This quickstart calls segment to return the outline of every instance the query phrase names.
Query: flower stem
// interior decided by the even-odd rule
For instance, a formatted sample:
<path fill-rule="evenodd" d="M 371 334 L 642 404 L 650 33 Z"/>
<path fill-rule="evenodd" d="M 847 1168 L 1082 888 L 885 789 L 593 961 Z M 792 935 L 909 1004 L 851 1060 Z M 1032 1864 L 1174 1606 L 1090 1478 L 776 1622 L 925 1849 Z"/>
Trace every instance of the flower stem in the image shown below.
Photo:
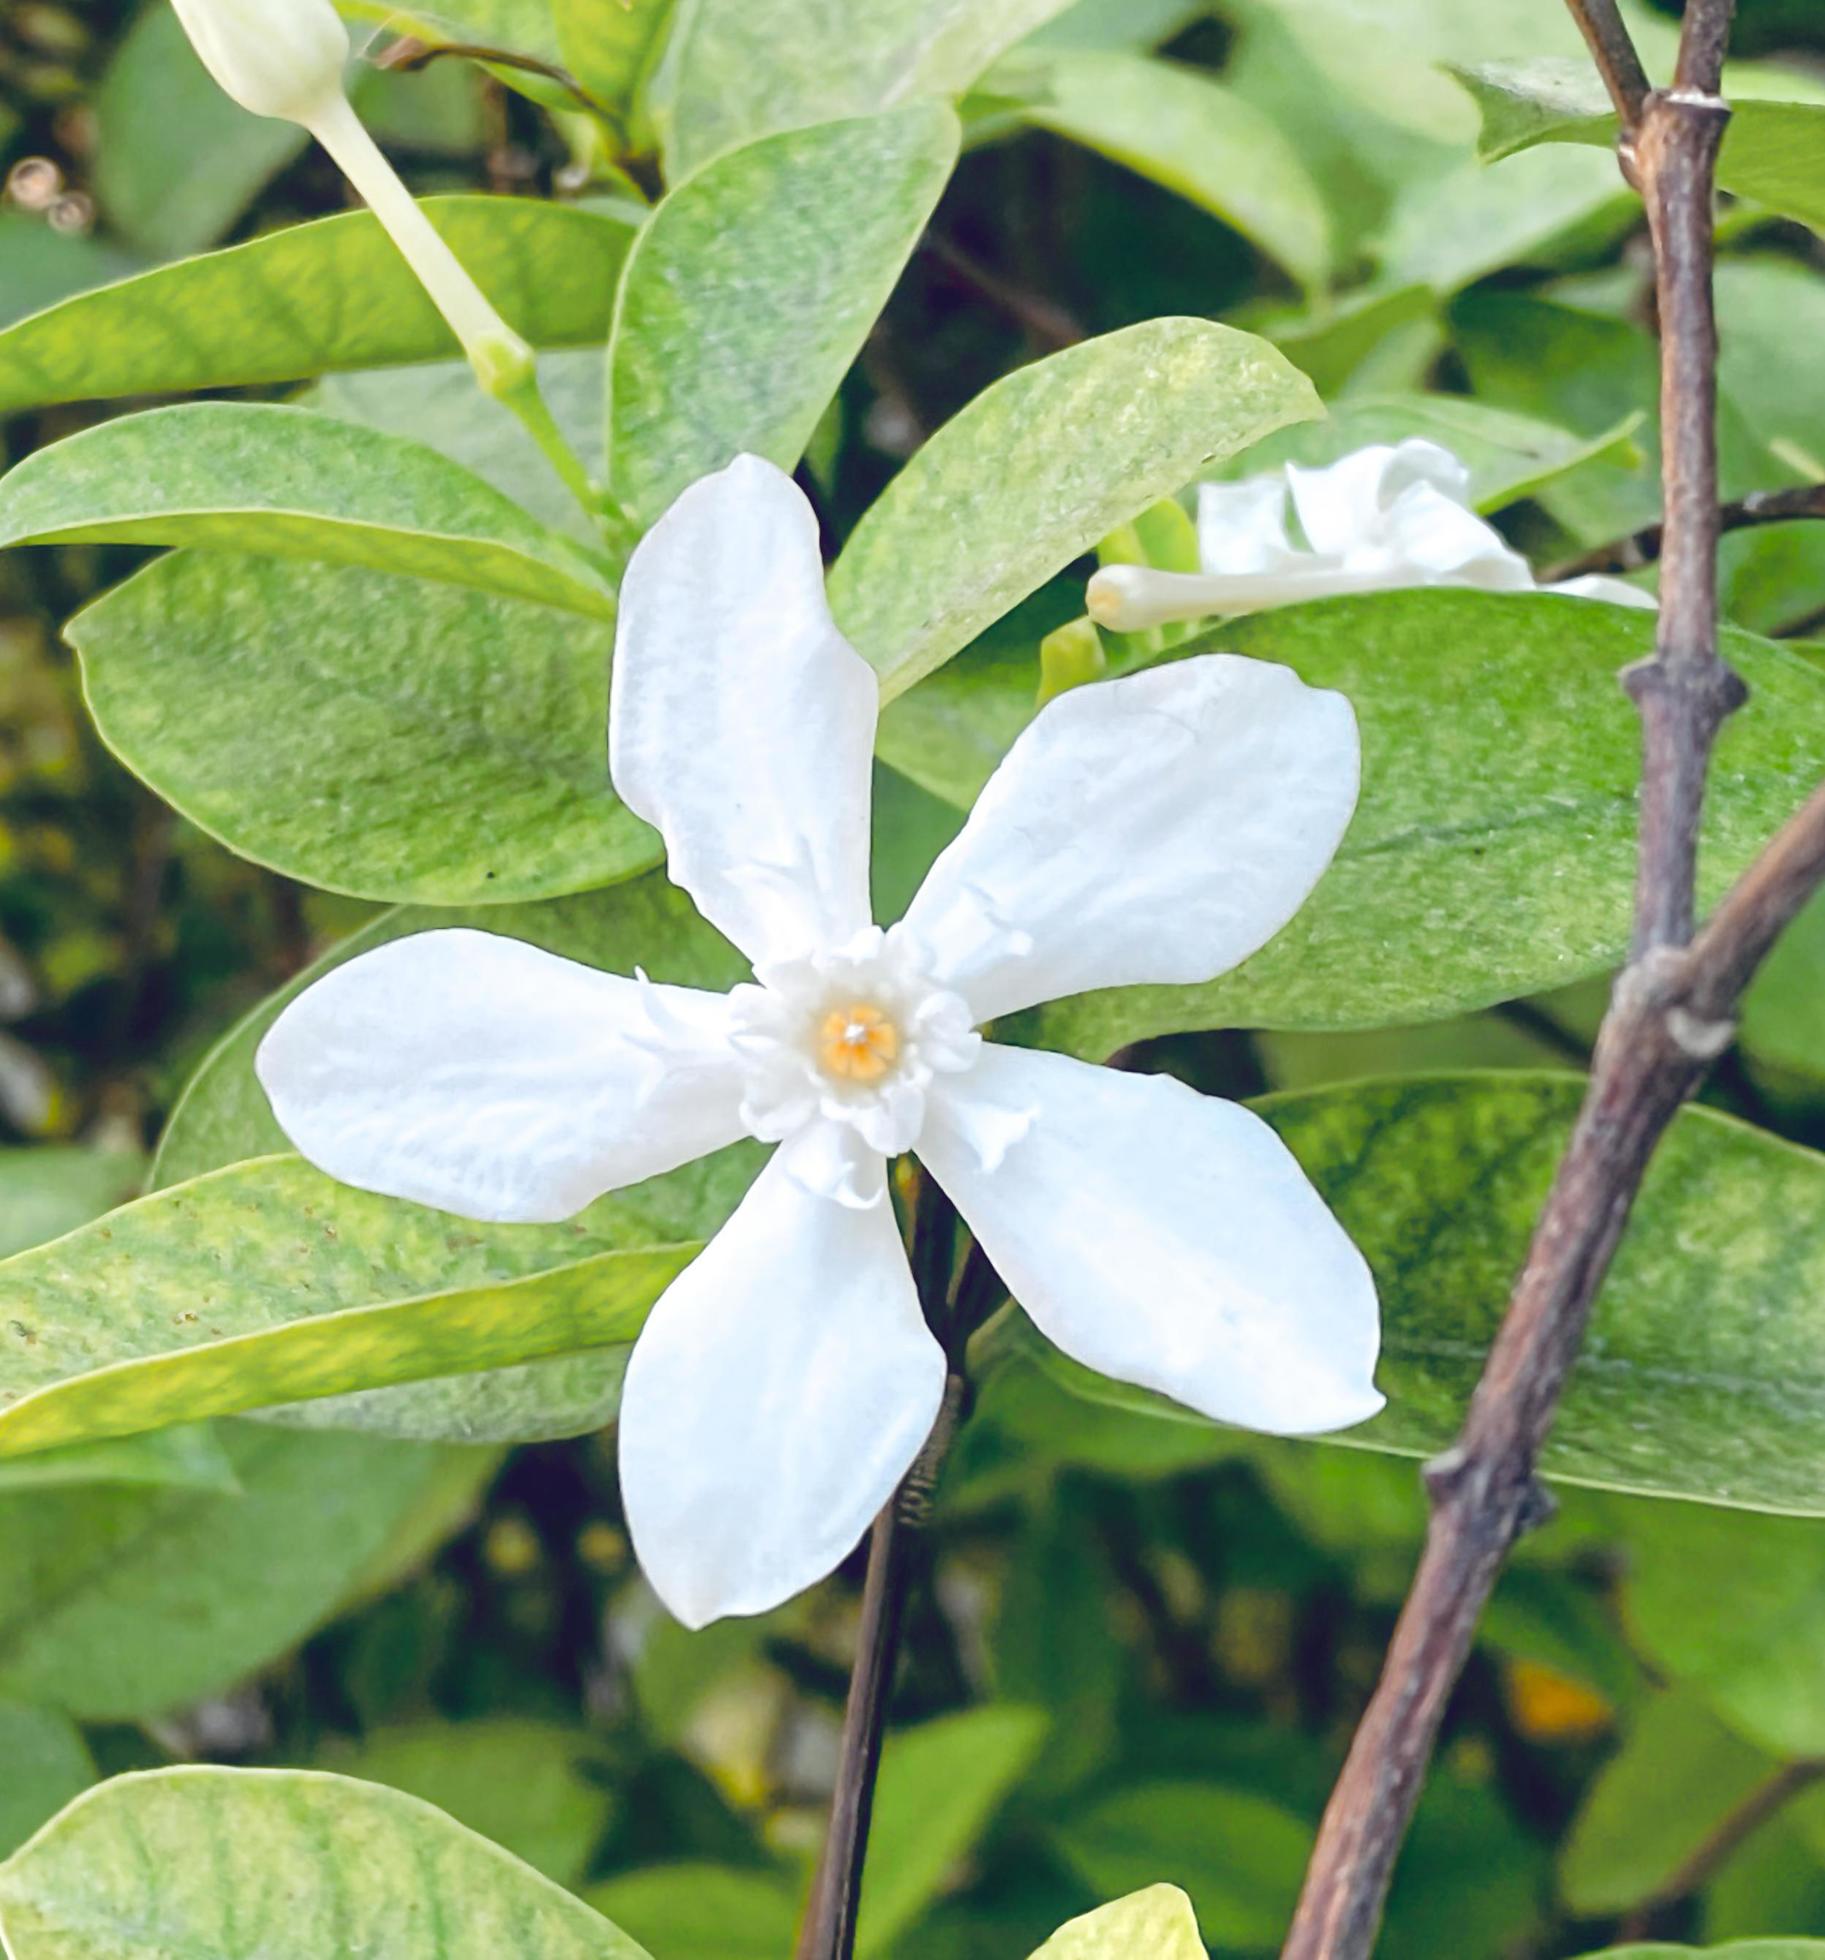
<path fill-rule="evenodd" d="M 917 1542 L 929 1521 L 935 1481 L 968 1408 L 968 1385 L 953 1357 L 934 1428 L 896 1493 L 876 1518 L 870 1538 L 855 1662 L 848 1695 L 828 1832 L 797 1949 L 797 1960 L 853 1960 L 866 1852 L 887 1709 L 898 1656 Z M 927 1321 L 942 1341 L 952 1315 L 950 1284 L 956 1213 L 932 1181 L 924 1179 L 915 1211 L 912 1263 Z"/>

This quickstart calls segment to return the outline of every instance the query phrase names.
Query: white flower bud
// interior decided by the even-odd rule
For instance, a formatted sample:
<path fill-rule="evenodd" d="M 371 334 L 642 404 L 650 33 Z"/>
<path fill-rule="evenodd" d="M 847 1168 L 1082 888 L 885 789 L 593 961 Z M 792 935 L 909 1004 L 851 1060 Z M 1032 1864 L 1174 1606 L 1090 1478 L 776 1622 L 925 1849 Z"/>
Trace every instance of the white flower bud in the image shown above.
<path fill-rule="evenodd" d="M 310 125 L 331 99 L 341 95 L 350 46 L 348 31 L 329 0 L 173 0 L 179 19 L 201 59 L 219 85 L 230 97 L 254 114 Z"/>

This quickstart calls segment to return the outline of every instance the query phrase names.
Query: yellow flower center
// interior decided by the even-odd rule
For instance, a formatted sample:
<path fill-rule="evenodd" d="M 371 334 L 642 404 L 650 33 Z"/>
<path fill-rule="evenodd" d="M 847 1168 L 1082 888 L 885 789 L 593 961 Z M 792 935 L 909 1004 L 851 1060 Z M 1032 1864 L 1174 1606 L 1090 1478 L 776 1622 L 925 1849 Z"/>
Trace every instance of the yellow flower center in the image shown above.
<path fill-rule="evenodd" d="M 834 1078 L 861 1083 L 877 1083 L 893 1066 L 900 1053 L 900 1033 L 892 1021 L 876 1006 L 863 1000 L 830 1010 L 820 1026 L 819 1061 L 825 1072 Z"/>

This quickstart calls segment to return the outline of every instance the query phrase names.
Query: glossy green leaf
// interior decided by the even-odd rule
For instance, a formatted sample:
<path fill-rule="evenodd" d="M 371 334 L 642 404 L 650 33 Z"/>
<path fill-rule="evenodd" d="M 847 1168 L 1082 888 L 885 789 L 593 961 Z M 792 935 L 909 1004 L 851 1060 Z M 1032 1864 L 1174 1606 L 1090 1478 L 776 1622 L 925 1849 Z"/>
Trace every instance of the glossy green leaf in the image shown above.
<path fill-rule="evenodd" d="M 608 582 L 567 541 L 547 531 L 502 494 L 429 448 L 301 408 L 201 402 L 115 419 L 34 453 L 0 481 L 0 546 L 98 540 L 193 546 L 367 567 L 405 577 L 439 580 L 607 618 L 615 611 Z"/>
<path fill-rule="evenodd" d="M 316 1955 L 365 1952 L 422 1960 L 498 1960 L 509 1953 L 547 1960 L 647 1960 L 640 1947 L 586 1906 L 506 1853 L 419 1800 L 354 1780 L 295 1770 L 259 1771 L 192 1766 L 115 1778 L 73 1805 L 0 1871 L 0 1932 L 14 1960 L 111 1960 L 130 1952 L 153 1960 L 238 1960 L 262 1947 Z"/>
<path fill-rule="evenodd" d="M 1240 968 L 1202 987 L 1125 989 L 1043 1007 L 1013 1024 L 1037 1042 L 1100 1059 L 1125 1042 L 1168 1031 L 1231 1026 L 1330 1028 L 1398 1026 L 1543 991 L 1609 969 L 1627 946 L 1634 865 L 1640 730 L 1615 676 L 1651 648 L 1651 614 L 1570 598 L 1432 589 L 1302 605 L 1234 621 L 1198 644 L 1288 664 L 1310 684 L 1339 689 L 1353 701 L 1363 738 L 1363 790 L 1356 815 L 1334 863 L 1291 925 Z M 1732 633 L 1727 656 L 1751 687 L 1752 704 L 1725 730 L 1706 808 L 1700 895 L 1710 905 L 1825 773 L 1825 694 L 1818 672 L 1775 645 Z"/>
<path fill-rule="evenodd" d="M 839 0 L 699 0 L 681 10 L 666 59 L 669 87 L 662 109 L 669 169 L 674 180 L 723 150 L 779 131 L 868 113 L 911 98 L 959 94 L 1026 33 L 1063 9 L 1066 0 L 966 0 L 936 9 L 923 0 L 873 0 L 860 10 Z"/>
<path fill-rule="evenodd" d="M 792 1951 L 801 1913 L 795 1887 L 767 1870 L 694 1862 L 660 1863 L 623 1873 L 587 1889 L 586 1901 L 666 1960 L 776 1960 Z"/>
<path fill-rule="evenodd" d="M 236 1162 L 290 1149 L 253 1072 L 257 1045 L 285 1004 L 334 966 L 388 941 L 425 930 L 469 926 L 528 941 L 564 957 L 627 975 L 640 965 L 661 982 L 725 991 L 748 972 L 740 955 L 705 922 L 682 892 L 656 871 L 599 892 L 531 905 L 458 909 L 408 907 L 384 915 L 342 941 L 241 1020 L 212 1050 L 189 1082 L 161 1138 L 152 1176 L 154 1187 L 165 1187 Z M 688 1238 L 714 1228 L 714 1217 L 680 1214 L 666 1220 L 670 1236 Z"/>
<path fill-rule="evenodd" d="M 1760 1510 L 1825 1515 L 1825 1390 L 1813 1362 L 1825 1333 L 1825 1158 L 1703 1107 L 1681 1112 L 1654 1159 L 1541 1461 L 1548 1475 L 1569 1482 Z M 1280 1133 L 1372 1266 L 1383 1307 L 1383 1355 L 1376 1376 L 1390 1406 L 1338 1442 L 1425 1456 L 1451 1442 L 1499 1321 L 1583 1093 L 1581 1078 L 1513 1071 L 1374 1080 L 1267 1098 L 1255 1105 Z M 1085 1396 L 1194 1423 L 1181 1409 L 1076 1368 L 1014 1321 L 1006 1335 Z M 1716 1606 L 1755 1641 L 1755 1618 L 1720 1587 Z M 1749 1519 L 1722 1517 L 1718 1537 L 1764 1529 Z M 1705 1559 L 1686 1559 L 1692 1589 L 1708 1583 Z M 1784 1527 L 1798 1541 L 1816 1528 Z"/>
<path fill-rule="evenodd" d="M 432 1384 L 416 1396 L 366 1407 L 366 1424 L 400 1433 L 467 1437 L 550 1433 L 535 1378 L 489 1418 L 454 1377 L 553 1356 L 579 1355 L 583 1381 L 598 1403 L 618 1378 L 611 1359 L 584 1351 L 629 1346 L 653 1300 L 696 1250 L 694 1243 L 658 1244 L 631 1201 L 610 1199 L 560 1227 L 488 1228 L 343 1187 L 294 1157 L 257 1159 L 150 1196 L 53 1245 L 0 1264 L 0 1458 L 195 1419 L 409 1383 Z M 319 1409 L 309 1420 L 350 1422 L 362 1409 Z M 557 1406 L 574 1408 L 574 1385 Z"/>
<path fill-rule="evenodd" d="M 506 1717 L 452 1723 L 428 1721 L 371 1731 L 356 1745 L 331 1746 L 314 1766 L 399 1790 L 428 1802 L 560 1884 L 574 1885 L 581 1877 L 608 1820 L 613 1800 L 606 1785 L 588 1771 L 600 1767 L 601 1748 L 585 1732 L 555 1723 Z"/>
<path fill-rule="evenodd" d="M 889 700 L 938 667 L 1001 615 L 1113 530 L 1217 460 L 1321 409 L 1306 379 L 1266 342 L 1205 320 L 1160 319 L 1090 340 L 1012 373 L 985 391 L 924 444 L 857 525 L 830 576 L 830 599 L 840 626 L 881 675 L 883 696 Z"/>
<path fill-rule="evenodd" d="M 1444 447 L 1469 469 L 1471 501 L 1480 512 L 1499 511 L 1596 462 L 1636 468 L 1642 458 L 1632 438 L 1640 417 L 1627 417 L 1608 431 L 1592 437 L 1462 396 L 1414 393 L 1356 394 L 1332 403 L 1325 419 L 1278 431 L 1214 472 L 1225 479 L 1254 475 L 1289 462 L 1309 467 L 1330 464 L 1363 447 L 1419 438 Z"/>
<path fill-rule="evenodd" d="M 452 335 L 376 220 L 363 210 L 276 232 L 242 245 L 152 270 L 64 301 L 0 332 L 0 413 L 61 401 L 289 381 L 328 372 L 444 358 L 459 352 Z M 535 199 L 456 197 L 426 201 L 426 212 L 507 319 L 537 347 L 601 341 L 607 331 L 615 286 L 633 231 L 623 219 Z"/>
<path fill-rule="evenodd" d="M 1120 1894 L 1143 1886 L 1168 1870 L 1189 1892 L 1204 1938 L 1223 1949 L 1271 1948 L 1281 1937 L 1291 1917 L 1311 1844 L 1311 1827 L 1261 1795 L 1212 1783 L 1177 1780 L 1130 1785 L 1101 1796 L 1056 1827 L 1058 1850 L 1097 1892 Z"/>
<path fill-rule="evenodd" d="M 0 1699 L 0 1760 L 7 1772 L 0 1780 L 0 1859 L 8 1855 L 95 1780 L 95 1767 L 80 1733 L 68 1717 L 57 1710 Z"/>
<path fill-rule="evenodd" d="M 1043 1745 L 1050 1719 L 1044 1711 L 1000 1704 L 971 1709 L 892 1734 L 887 1742 L 877 1783 L 869 1845 L 869 1877 L 862 1904 L 856 1944 L 857 1960 L 873 1960 L 887 1952 L 932 1900 L 957 1862 L 968 1853 Z"/>
<path fill-rule="evenodd" d="M 352 1435 L 316 1436 L 237 1422 L 222 1429 L 239 1481 L 238 1493 L 104 1489 L 28 1492 L 0 1498 L 0 1693 L 59 1705 L 86 1721 L 140 1720 L 226 1690 L 291 1647 L 332 1613 L 454 1459 L 466 1469 L 470 1499 L 498 1460 L 494 1454 Z"/>
<path fill-rule="evenodd" d="M 1176 1885 L 1155 1884 L 1067 1923 L 1032 1956 L 1030 1960 L 1207 1960 L 1191 1901 Z"/>
<path fill-rule="evenodd" d="M 88 1485 L 168 1486 L 233 1494 L 239 1487 L 233 1465 L 212 1425 L 193 1423 L 90 1443 L 64 1446 L 21 1458 L 0 1459 L 0 1493 Z"/>
<path fill-rule="evenodd" d="M 144 1167 L 136 1153 L 121 1151 L 97 1151 L 66 1144 L 0 1150 L 0 1258 L 71 1231 L 133 1195 L 139 1189 Z"/>
<path fill-rule="evenodd" d="M 1756 85 L 1757 93 L 1745 99 L 1740 82 L 1725 81 L 1733 109 L 1716 167 L 1719 186 L 1816 229 L 1825 229 L 1825 100 L 1762 100 L 1758 89 L 1784 87 L 1799 94 L 1799 76 L 1785 76 Z M 1567 142 L 1613 148 L 1617 125 L 1604 88 L 1588 64 L 1544 61 L 1465 65 L 1453 70 L 1475 98 L 1483 120 L 1478 152 L 1487 160 L 1509 157 L 1539 144 Z"/>
<path fill-rule="evenodd" d="M 612 795 L 604 748 L 611 630 L 543 605 L 373 571 L 204 552 L 162 558 L 78 615 L 66 631 L 81 654 L 86 698 L 104 742 L 164 799 L 241 855 L 314 885 L 367 898 L 456 904 L 536 898 L 610 883 L 657 861 L 659 840 Z"/>
<path fill-rule="evenodd" d="M 1778 1768 L 1776 1761 L 1732 1732 L 1693 1694 L 1660 1695 L 1639 1714 L 1617 1751 L 1590 1785 L 1559 1857 L 1559 1885 L 1564 1901 L 1581 1916 L 1595 1917 L 1624 1911 L 1658 1895 L 1691 1856 L 1708 1841 L 1718 1824 Z"/>
<path fill-rule="evenodd" d="M 1110 157 L 1191 200 L 1234 228 L 1307 287 L 1323 284 L 1330 266 L 1329 216 L 1298 149 L 1269 116 L 1201 70 L 1148 56 L 1103 50 L 1048 50 L 1042 65 L 1024 48 L 984 81 L 992 92 L 1000 75 L 1022 100 L 1021 117 Z"/>
<path fill-rule="evenodd" d="M 650 523 L 686 485 L 748 450 L 791 470 L 880 312 L 946 183 L 960 141 L 955 118 L 940 104 L 914 103 L 880 116 L 845 120 L 767 137 L 717 158 L 677 186 L 647 221 L 628 259 L 610 348 L 609 449 L 612 482 L 623 507 Z"/>

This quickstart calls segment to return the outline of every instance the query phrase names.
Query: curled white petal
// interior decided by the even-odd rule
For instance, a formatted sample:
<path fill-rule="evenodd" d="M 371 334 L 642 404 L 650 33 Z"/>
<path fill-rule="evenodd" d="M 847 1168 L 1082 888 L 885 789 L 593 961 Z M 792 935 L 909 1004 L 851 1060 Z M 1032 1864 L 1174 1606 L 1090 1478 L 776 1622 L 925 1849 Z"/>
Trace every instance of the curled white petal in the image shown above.
<path fill-rule="evenodd" d="M 568 1218 L 601 1194 L 687 1163 L 742 1136 L 740 1066 L 729 1040 L 725 997 L 609 975 L 503 936 L 451 928 L 400 939 L 335 968 L 289 1004 L 259 1046 L 255 1067 L 281 1127 L 306 1158 L 344 1183 L 492 1222 L 542 1222 Z"/>
<path fill-rule="evenodd" d="M 685 491 L 636 548 L 621 586 L 610 717 L 610 769 L 622 800 L 662 832 L 671 875 L 711 921 L 760 965 L 839 945 L 869 925 L 868 850 L 872 755 L 879 692 L 874 673 L 837 632 L 826 601 L 816 518 L 787 475 L 758 457 L 743 456 Z"/>
<path fill-rule="evenodd" d="M 1598 574 L 1588 574 L 1554 583 L 1544 589 L 1556 593 L 1647 610 L 1658 610 L 1658 602 L 1654 594 L 1622 579 Z"/>
<path fill-rule="evenodd" d="M 1273 1433 L 1316 1433 L 1362 1422 L 1383 1404 L 1372 1378 L 1380 1339 L 1375 1288 L 1366 1264 L 1272 1129 L 1241 1106 L 1208 1098 L 1167 1077 L 1132 1076 L 1055 1055 L 988 1044 L 976 1069 L 946 1085 L 935 1101 L 919 1151 L 1018 1300 L 1055 1345 L 1104 1375 L 1159 1391 L 1214 1419 Z M 999 1110 L 1030 1108 L 1032 1122 L 996 1166 L 984 1167 L 975 1134 L 977 1101 Z"/>
<path fill-rule="evenodd" d="M 764 1612 L 826 1575 L 852 1549 L 909 1467 L 936 1419 L 945 1375 L 942 1354 L 923 1322 L 891 1207 L 847 1208 L 806 1191 L 776 1156 L 715 1240 L 661 1297 L 636 1345 L 625 1382 L 619 1448 L 623 1493 L 635 1547 L 646 1577 L 672 1612 L 692 1628 L 726 1615 Z"/>
<path fill-rule="evenodd" d="M 1245 959 L 1290 920 L 1334 855 L 1355 807 L 1361 762 L 1354 713 L 1342 694 L 1308 687 L 1288 668 L 1227 655 L 1208 655 L 1069 691 L 1047 705 L 1019 738 L 910 906 L 904 928 L 930 948 L 936 980 L 965 997 L 979 1022 L 1043 1001 L 1103 986 L 1206 981 Z"/>

